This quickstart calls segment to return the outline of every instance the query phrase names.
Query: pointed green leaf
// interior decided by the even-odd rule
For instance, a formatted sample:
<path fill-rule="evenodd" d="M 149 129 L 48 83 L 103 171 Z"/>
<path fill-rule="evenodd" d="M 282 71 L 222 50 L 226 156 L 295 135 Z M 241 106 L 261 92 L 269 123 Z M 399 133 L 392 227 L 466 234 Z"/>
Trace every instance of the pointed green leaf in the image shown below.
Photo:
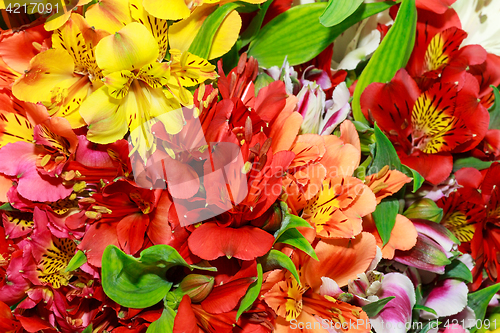
<path fill-rule="evenodd" d="M 325 9 L 327 4 L 322 2 L 295 6 L 279 15 L 261 29 L 255 38 L 250 44 L 248 55 L 256 58 L 262 67 L 282 66 L 285 56 L 291 66 L 303 63 L 310 60 L 319 54 L 349 27 L 362 20 L 391 7 L 395 2 L 388 1 L 376 3 L 363 4 L 351 15 L 341 23 L 330 28 L 324 26 L 319 22 L 318 18 Z"/>
<path fill-rule="evenodd" d="M 83 331 L 81 332 L 84 333 L 92 333 L 93 329 L 93 325 L 91 324 Z"/>
<path fill-rule="evenodd" d="M 245 46 L 249 44 L 256 36 L 261 27 L 268 9 L 271 4 L 274 0 L 269 0 L 262 4 L 262 5 L 256 16 L 252 20 L 250 24 L 240 36 L 241 40 L 240 48 Z"/>
<path fill-rule="evenodd" d="M 412 193 L 414 193 L 421 187 L 425 180 L 417 171 L 412 169 L 405 165 L 402 165 L 402 171 L 409 177 L 413 178 L 413 186 Z"/>
<path fill-rule="evenodd" d="M 468 306 L 474 311 L 476 316 L 476 320 L 483 321 L 485 316 L 488 304 L 492 298 L 496 293 L 500 291 L 500 283 L 496 284 L 488 287 L 477 291 L 473 293 L 468 293 Z"/>
<path fill-rule="evenodd" d="M 368 175 L 372 174 L 377 173 L 384 167 L 388 165 L 391 170 L 397 170 L 401 171 L 402 167 L 400 160 L 394 147 L 390 141 L 387 137 L 379 128 L 376 123 L 374 131 L 376 142 L 376 150 L 374 159 L 370 168 L 368 171 Z"/>
<path fill-rule="evenodd" d="M 459 260 L 454 260 L 451 264 L 446 266 L 445 271 L 445 273 L 439 277 L 439 280 L 443 280 L 449 278 L 457 279 L 462 280 L 469 283 L 472 283 L 473 279 L 472 273 L 471 272 L 467 266 Z"/>
<path fill-rule="evenodd" d="M 360 76 L 355 89 L 352 102 L 353 114 L 355 120 L 368 123 L 361 110 L 360 103 L 361 94 L 368 85 L 374 82 L 387 82 L 391 80 L 399 69 L 405 67 L 412 52 L 415 40 L 417 13 L 415 5 L 415 0 L 403 0 L 398 12 L 395 22 L 388 32 L 375 52 Z"/>
<path fill-rule="evenodd" d="M 169 307 L 165 307 L 160 318 L 152 323 L 151 324 L 148 328 L 146 332 L 147 333 L 172 333 L 173 331 L 174 320 L 176 315 L 175 311 Z"/>
<path fill-rule="evenodd" d="M 437 315 L 436 311 L 433 309 L 422 305 L 416 304 L 413 309 L 416 310 L 423 310 L 431 313 L 435 315 Z"/>
<path fill-rule="evenodd" d="M 0 206 L 0 210 L 9 211 L 17 211 L 17 209 L 13 208 L 10 203 L 5 203 Z"/>
<path fill-rule="evenodd" d="M 73 271 L 80 267 L 87 262 L 87 258 L 83 251 L 79 250 L 78 250 L 76 254 L 73 257 L 68 264 L 68 266 L 62 271 L 67 272 Z"/>
<path fill-rule="evenodd" d="M 238 320 L 242 313 L 250 309 L 252 305 L 258 297 L 262 286 L 263 278 L 263 271 L 261 263 L 257 263 L 257 271 L 258 273 L 257 280 L 251 284 L 247 291 L 247 292 L 240 302 L 240 306 L 237 312 L 236 321 Z"/>
<path fill-rule="evenodd" d="M 464 157 L 466 158 L 461 158 L 454 161 L 453 168 L 453 172 L 455 172 L 462 168 L 469 167 L 475 168 L 479 170 L 481 170 L 489 168 L 494 162 L 495 161 L 481 161 L 480 159 L 473 157 Z"/>
<path fill-rule="evenodd" d="M 275 232 L 273 236 L 277 239 L 285 232 L 289 229 L 300 227 L 313 228 L 308 222 L 301 218 L 288 212 L 288 207 L 285 202 L 280 202 L 280 206 L 283 216 L 283 220 L 282 220 L 280 228 Z"/>
<path fill-rule="evenodd" d="M 386 245 L 390 239 L 391 233 L 396 221 L 396 217 L 398 213 L 399 209 L 399 201 L 395 198 L 389 197 L 383 199 L 377 206 L 375 211 L 372 214 L 377 230 L 379 233 L 384 245 Z"/>
<path fill-rule="evenodd" d="M 363 0 L 337 1 L 339 0 L 329 0 L 328 4 L 326 8 L 320 17 L 320 23 L 326 27 L 331 27 L 340 23 L 356 11 L 363 2 Z"/>
<path fill-rule="evenodd" d="M 219 7 L 211 14 L 206 18 L 197 34 L 194 39 L 188 50 L 189 52 L 205 59 L 208 59 L 210 52 L 213 40 L 217 31 L 224 20 L 230 12 L 237 8 L 240 5 L 236 3 L 228 3 Z"/>
<path fill-rule="evenodd" d="M 296 281 L 300 284 L 300 279 L 297 271 L 295 265 L 289 257 L 283 253 L 275 249 L 271 249 L 269 253 L 259 259 L 263 267 L 264 271 L 267 271 L 278 268 L 285 268 L 295 277 Z"/>
<path fill-rule="evenodd" d="M 296 229 L 292 228 L 287 230 L 283 233 L 281 235 L 278 239 L 276 239 L 275 243 L 282 243 L 290 245 L 295 247 L 300 250 L 304 252 L 316 260 L 319 260 L 314 250 L 308 240 Z"/>
<path fill-rule="evenodd" d="M 390 301 L 396 297 L 394 296 L 390 296 L 379 300 L 375 302 L 366 305 L 361 308 L 367 313 L 368 317 L 372 317 L 376 316 L 379 312 L 383 310 L 384 306 Z"/>
<path fill-rule="evenodd" d="M 500 95 L 499 90 L 494 85 L 489 86 L 493 89 L 495 100 L 494 104 L 489 110 L 490 116 L 489 129 L 500 129 Z"/>
<path fill-rule="evenodd" d="M 145 308 L 153 305 L 159 302 L 168 292 L 172 286 L 172 282 L 166 279 L 166 274 L 169 269 L 174 266 L 184 266 L 192 269 L 196 268 L 198 269 L 215 270 L 212 268 L 203 267 L 187 264 L 185 261 L 175 249 L 167 245 L 155 245 L 143 251 L 138 259 L 130 255 L 126 254 L 114 245 L 110 245 L 105 249 L 102 259 L 102 284 L 104 292 L 113 300 L 122 306 L 134 308 Z"/>

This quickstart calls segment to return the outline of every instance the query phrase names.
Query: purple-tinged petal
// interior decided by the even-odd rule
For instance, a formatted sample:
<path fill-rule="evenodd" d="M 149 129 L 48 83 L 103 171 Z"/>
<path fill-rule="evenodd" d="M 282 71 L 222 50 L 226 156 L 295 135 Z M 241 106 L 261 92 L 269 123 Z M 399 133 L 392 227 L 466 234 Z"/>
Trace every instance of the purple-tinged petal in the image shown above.
<path fill-rule="evenodd" d="M 424 234 L 434 240 L 448 252 L 450 252 L 455 244 L 461 244 L 456 238 L 447 228 L 440 224 L 434 222 L 423 220 L 416 219 L 412 219 L 412 221 L 419 234 Z M 450 257 L 451 253 L 447 256 Z"/>
<path fill-rule="evenodd" d="M 325 112 L 322 117 L 320 124 L 320 130 L 319 134 L 323 135 L 327 135 L 332 133 L 336 127 L 346 119 L 350 112 L 351 108 L 349 102 L 350 97 L 350 93 L 344 81 L 334 89 L 331 100 L 326 101 L 325 106 Z"/>
<path fill-rule="evenodd" d="M 338 296 L 344 292 L 338 285 L 334 280 L 328 277 L 322 277 L 321 280 L 322 280 L 322 284 L 319 290 L 320 294 L 320 295 L 325 296 L 325 295 L 335 297 L 333 298 L 338 298 Z"/>
<path fill-rule="evenodd" d="M 447 279 L 440 282 L 432 289 L 425 302 L 424 305 L 436 311 L 437 317 L 445 317 L 457 314 L 464 309 L 467 304 L 467 297 L 468 289 L 465 283 L 462 281 L 454 279 Z M 429 312 L 422 310 L 420 316 L 425 319 L 436 319 L 435 315 Z"/>
<path fill-rule="evenodd" d="M 447 258 L 446 251 L 438 244 L 430 238 L 424 235 L 419 233 L 417 240 L 417 243 L 411 250 L 405 251 L 396 250 L 394 260 L 400 263 L 413 267 L 439 274 L 444 274 L 446 265 L 450 263 L 449 259 Z"/>
<path fill-rule="evenodd" d="M 468 329 L 474 327 L 476 323 L 476 317 L 475 313 L 470 307 L 466 306 L 462 311 L 455 315 L 448 317 L 451 323 L 452 322 L 457 322 L 463 324 L 464 324 L 464 328 Z"/>
<path fill-rule="evenodd" d="M 379 299 L 395 296 L 395 298 L 388 302 L 380 313 L 373 318 L 370 318 L 370 323 L 377 333 L 405 333 L 406 331 L 405 325 L 411 322 L 413 305 L 415 305 L 415 291 L 412 283 L 408 277 L 399 273 L 390 273 L 385 275 L 384 279 L 382 281 L 382 286 L 378 294 Z"/>

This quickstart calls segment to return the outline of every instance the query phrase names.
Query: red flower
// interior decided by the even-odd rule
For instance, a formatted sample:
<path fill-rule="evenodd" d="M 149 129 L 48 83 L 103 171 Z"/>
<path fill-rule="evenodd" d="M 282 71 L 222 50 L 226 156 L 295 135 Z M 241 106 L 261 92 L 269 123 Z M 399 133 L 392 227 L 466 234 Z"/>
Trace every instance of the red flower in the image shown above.
<path fill-rule="evenodd" d="M 402 163 L 418 171 L 425 179 L 434 184 L 438 184 L 446 179 L 452 171 L 452 153 L 464 152 L 473 149 L 484 137 L 488 128 L 489 118 L 488 112 L 478 101 L 479 84 L 470 74 L 464 72 L 456 83 L 448 81 L 443 77 L 439 82 L 434 84 L 426 91 L 421 92 L 414 80 L 403 69 L 398 71 L 389 84 L 375 83 L 368 86 L 362 94 L 361 103 L 363 111 L 366 117 L 374 122 L 385 132 L 393 143 Z"/>

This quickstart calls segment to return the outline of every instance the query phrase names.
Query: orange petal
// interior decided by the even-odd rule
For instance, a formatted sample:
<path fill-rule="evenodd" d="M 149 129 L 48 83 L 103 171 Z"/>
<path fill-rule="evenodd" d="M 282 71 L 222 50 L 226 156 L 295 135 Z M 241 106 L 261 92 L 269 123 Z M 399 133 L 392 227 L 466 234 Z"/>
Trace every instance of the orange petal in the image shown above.
<path fill-rule="evenodd" d="M 344 144 L 342 140 L 333 135 L 328 135 L 323 137 L 325 141 L 326 152 L 320 162 L 322 164 L 327 168 L 327 177 L 350 176 L 354 173 L 354 171 L 359 165 L 361 156 L 360 151 L 354 146 L 350 144 Z"/>
<path fill-rule="evenodd" d="M 343 142 L 347 144 L 347 143 L 352 145 L 360 151 L 361 151 L 359 135 L 353 123 L 349 120 L 345 120 L 340 126 L 341 135 L 340 138 Z"/>
<path fill-rule="evenodd" d="M 304 266 L 304 277 L 307 284 L 309 285 L 317 292 L 322 283 L 321 277 L 325 276 L 335 280 L 340 287 L 347 285 L 349 279 L 355 279 L 359 273 L 365 272 L 375 257 L 376 253 L 376 243 L 374 235 L 363 232 L 353 239 L 324 239 L 319 241 L 315 248 L 319 261 L 312 259 L 308 259 Z"/>
<path fill-rule="evenodd" d="M 293 95 L 289 95 L 286 100 L 285 108 L 280 112 L 272 127 L 269 137 L 273 138 L 271 147 L 274 153 L 283 150 L 289 150 L 296 138 L 303 120 L 302 116 L 298 113 L 293 111 L 298 101 L 297 97 Z"/>
<path fill-rule="evenodd" d="M 397 192 L 401 189 L 403 185 L 412 181 L 412 179 L 408 177 L 400 171 L 394 170 L 389 170 L 387 165 L 381 171 L 376 174 L 369 175 L 365 179 L 365 184 L 370 187 L 370 188 L 376 196 L 377 204 L 384 198 L 389 196 Z"/>

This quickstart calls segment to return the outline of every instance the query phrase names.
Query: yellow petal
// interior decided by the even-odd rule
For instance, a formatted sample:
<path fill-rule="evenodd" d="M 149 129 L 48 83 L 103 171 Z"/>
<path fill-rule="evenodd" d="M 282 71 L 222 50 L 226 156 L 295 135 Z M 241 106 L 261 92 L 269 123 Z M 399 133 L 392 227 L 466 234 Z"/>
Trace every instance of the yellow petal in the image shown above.
<path fill-rule="evenodd" d="M 103 86 L 88 97 L 80 107 L 80 114 L 88 125 L 88 129 L 87 137 L 90 141 L 101 144 L 106 144 L 115 142 L 117 140 L 122 139 L 128 130 L 125 114 L 120 106 L 122 101 L 115 99 L 107 93 L 108 87 Z"/>
<path fill-rule="evenodd" d="M 130 12 L 133 19 L 139 22 L 145 26 L 149 30 L 156 40 L 158 44 L 159 48 L 159 52 L 158 59 L 160 61 L 164 59 L 168 48 L 168 37 L 167 39 L 168 21 L 166 20 L 160 19 L 148 14 L 148 13 L 144 8 L 141 0 L 130 0 Z"/>
<path fill-rule="evenodd" d="M 66 12 L 60 15 L 54 15 L 49 18 L 44 25 L 44 28 L 48 31 L 52 31 L 57 29 L 63 26 L 64 24 L 69 18 L 71 14 L 71 11 L 66 11 Z"/>
<path fill-rule="evenodd" d="M 209 79 L 214 80 L 217 76 L 215 70 L 215 66 L 210 63 L 206 60 L 188 52 L 183 52 L 182 54 L 177 50 L 171 49 L 170 51 L 172 60 L 171 63 L 171 78 L 169 81 L 170 84 L 179 84 L 185 87 L 193 86 L 203 82 Z"/>
<path fill-rule="evenodd" d="M 114 72 L 106 76 L 103 80 L 104 84 L 109 88 L 108 92 L 113 98 L 120 99 L 127 95 L 131 84 L 134 78 L 134 74 L 127 70 L 122 70 L 124 71 Z"/>
<path fill-rule="evenodd" d="M 95 28 L 105 30 L 112 34 L 118 31 L 131 22 L 132 22 L 129 10 L 128 1 L 118 0 L 101 0 L 93 5 L 86 11 L 85 16 L 88 23 Z"/>
<path fill-rule="evenodd" d="M 158 45 L 151 34 L 144 25 L 134 22 L 129 24 L 115 34 L 103 38 L 96 47 L 96 57 L 98 66 L 102 69 L 105 75 L 112 72 L 124 70 L 130 70 L 139 69 L 153 62 L 157 59 L 159 50 Z"/>
<path fill-rule="evenodd" d="M 20 141 L 33 142 L 33 127 L 31 123 L 24 116 L 14 113 L 10 112 L 0 111 L 0 147 L 2 147 L 9 143 Z"/>
<path fill-rule="evenodd" d="M 160 63 L 156 62 L 142 68 L 139 73 L 138 76 L 139 79 L 145 82 L 150 86 L 154 88 L 160 88 L 168 83 L 170 76 L 170 67 L 169 63 Z"/>
<path fill-rule="evenodd" d="M 68 120 L 72 128 L 78 128 L 84 126 L 85 122 L 80 115 L 78 109 L 92 89 L 92 85 L 88 78 L 82 76 L 77 82 L 67 89 L 53 89 L 53 104 L 47 106 L 50 117 L 61 117 Z"/>
<path fill-rule="evenodd" d="M 143 4 L 145 9 L 151 14 L 161 19 L 168 20 L 178 20 L 186 18 L 190 15 L 190 11 L 186 4 L 184 0 L 167 0 L 169 1 L 161 0 L 143 0 Z"/>
<path fill-rule="evenodd" d="M 83 19 L 81 16 L 75 13 L 66 23 L 64 26 L 56 30 L 52 36 L 52 47 L 66 50 L 72 56 L 75 66 L 75 72 L 82 73 L 88 73 L 90 70 L 94 76 L 95 75 L 94 70 L 98 69 L 96 64 L 94 55 L 89 48 L 80 29 L 79 24 Z"/>
<path fill-rule="evenodd" d="M 73 58 L 66 51 L 59 49 L 50 49 L 35 56 L 30 62 L 30 67 L 18 81 L 14 85 L 12 89 L 14 96 L 21 100 L 35 103 L 40 102 L 49 103 L 53 95 L 52 90 L 57 87 L 64 89 L 69 88 L 80 79 L 73 74 L 74 68 Z"/>
<path fill-rule="evenodd" d="M 196 35 L 200 29 L 206 17 L 210 14 L 215 10 L 215 6 L 202 6 L 196 8 L 193 12 L 188 18 L 176 23 L 172 24 L 169 29 L 169 40 L 170 48 L 180 50 L 182 53 L 188 50 Z"/>
<path fill-rule="evenodd" d="M 236 11 L 232 11 L 224 20 L 219 28 L 216 33 L 213 40 L 208 59 L 211 60 L 220 57 L 228 52 L 236 42 L 238 38 L 242 23 L 241 19 L 239 15 Z"/>

